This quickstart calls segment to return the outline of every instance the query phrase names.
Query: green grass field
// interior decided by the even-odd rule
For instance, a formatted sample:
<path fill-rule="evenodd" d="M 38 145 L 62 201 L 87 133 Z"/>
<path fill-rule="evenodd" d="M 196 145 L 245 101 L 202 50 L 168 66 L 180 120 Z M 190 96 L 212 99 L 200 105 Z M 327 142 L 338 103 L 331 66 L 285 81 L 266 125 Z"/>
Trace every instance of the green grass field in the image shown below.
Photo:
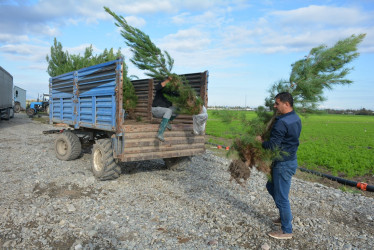
<path fill-rule="evenodd" d="M 305 117 L 301 116 L 303 129 L 300 138 L 300 144 L 298 152 L 298 161 L 300 166 L 310 169 L 328 171 L 335 175 L 342 174 L 348 177 L 361 176 L 374 173 L 374 116 L 342 115 L 313 115 Z M 241 121 L 241 117 L 245 116 L 248 120 L 257 116 L 254 112 L 244 111 L 217 111 L 220 112 L 230 112 L 232 123 L 224 123 L 216 111 L 208 110 L 209 117 L 205 133 L 218 138 L 211 142 L 220 143 L 219 138 L 223 138 L 232 139 L 237 137 L 246 132 L 249 128 L 245 127 Z"/>

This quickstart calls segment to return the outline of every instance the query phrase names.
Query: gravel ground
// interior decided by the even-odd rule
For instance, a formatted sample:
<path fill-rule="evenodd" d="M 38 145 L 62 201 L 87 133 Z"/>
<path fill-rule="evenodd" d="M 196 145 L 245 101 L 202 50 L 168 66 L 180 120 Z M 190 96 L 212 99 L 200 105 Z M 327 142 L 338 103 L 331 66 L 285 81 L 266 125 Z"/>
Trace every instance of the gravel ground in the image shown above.
<path fill-rule="evenodd" d="M 234 182 L 229 183 L 228 161 L 209 152 L 203 155 L 193 157 L 190 166 L 173 171 L 165 169 L 163 160 L 136 162 L 121 165 L 123 174 L 115 181 L 100 182 L 95 179 L 90 170 L 91 154 L 87 150 L 78 160 L 65 162 L 58 160 L 54 154 L 54 135 L 43 135 L 41 131 L 53 129 L 52 126 L 33 121 L 22 114 L 17 114 L 9 121 L 0 121 L 0 249 L 185 249 L 374 249 L 374 199 L 357 194 L 345 193 L 340 190 L 294 178 L 290 195 L 291 204 L 294 216 L 294 239 L 278 241 L 267 236 L 267 232 L 278 228 L 270 222 L 277 217 L 277 209 L 265 189 L 266 177 L 261 173 L 255 171 L 244 189 Z"/>

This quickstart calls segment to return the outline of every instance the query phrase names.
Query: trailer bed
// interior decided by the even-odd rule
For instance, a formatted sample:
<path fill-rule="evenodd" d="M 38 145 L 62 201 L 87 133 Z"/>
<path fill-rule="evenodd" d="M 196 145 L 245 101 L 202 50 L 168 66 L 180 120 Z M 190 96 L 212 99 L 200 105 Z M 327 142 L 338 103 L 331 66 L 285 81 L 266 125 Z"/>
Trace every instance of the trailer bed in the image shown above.
<path fill-rule="evenodd" d="M 124 124 L 123 129 L 125 132 L 125 142 L 124 157 L 120 160 L 126 162 L 131 161 L 146 160 L 162 158 L 170 158 L 194 155 L 197 154 L 204 153 L 205 149 L 205 139 L 203 135 L 194 135 L 192 124 L 172 124 L 172 131 L 165 131 L 164 135 L 165 141 L 162 142 L 156 138 L 156 136 L 159 126 L 158 124 L 140 123 L 134 123 L 132 124 Z"/>
<path fill-rule="evenodd" d="M 163 158 L 164 159 L 195 155 L 205 152 L 204 135 L 194 135 L 193 130 L 193 119 L 191 115 L 180 114 L 172 123 L 172 131 L 166 130 L 164 134 L 165 141 L 161 142 L 156 137 L 161 119 L 152 117 L 152 103 L 156 92 L 155 87 L 159 82 L 153 79 L 144 79 L 132 81 L 138 100 L 134 113 L 134 119 L 129 119 L 123 108 L 123 59 L 117 60 L 93 66 L 64 74 L 50 79 L 50 123 L 67 127 L 74 130 L 77 135 L 81 132 L 88 132 L 92 133 L 91 139 L 95 139 L 97 134 L 101 136 L 106 133 L 107 137 L 112 139 L 113 157 L 124 162 L 155 159 Z M 208 71 L 181 75 L 202 99 L 206 106 L 208 100 L 207 93 Z"/>

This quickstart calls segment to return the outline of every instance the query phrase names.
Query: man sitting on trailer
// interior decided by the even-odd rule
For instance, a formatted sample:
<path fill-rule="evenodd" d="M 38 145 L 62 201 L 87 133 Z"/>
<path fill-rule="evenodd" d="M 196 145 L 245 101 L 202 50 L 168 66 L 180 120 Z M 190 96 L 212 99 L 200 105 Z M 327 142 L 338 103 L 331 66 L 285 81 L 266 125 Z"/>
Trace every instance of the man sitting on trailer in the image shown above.
<path fill-rule="evenodd" d="M 164 96 L 166 84 L 171 81 L 171 77 L 168 77 L 168 78 L 159 84 L 155 85 L 156 92 L 152 105 L 152 115 L 157 118 L 162 118 L 158 132 L 156 137 L 161 141 L 165 141 L 164 137 L 163 135 L 166 128 L 170 130 L 172 129 L 171 124 L 168 122 L 174 120 L 177 115 L 176 111 L 176 107 L 173 107 L 171 102 Z M 171 93 L 166 93 L 169 94 Z"/>

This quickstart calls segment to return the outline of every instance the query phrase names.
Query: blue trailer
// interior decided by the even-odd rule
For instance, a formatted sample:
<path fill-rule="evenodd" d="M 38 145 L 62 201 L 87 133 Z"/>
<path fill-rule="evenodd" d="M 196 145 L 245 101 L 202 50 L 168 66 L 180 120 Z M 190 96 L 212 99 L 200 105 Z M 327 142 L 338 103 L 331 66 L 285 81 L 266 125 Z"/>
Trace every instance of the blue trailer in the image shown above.
<path fill-rule="evenodd" d="M 138 103 L 135 109 L 135 120 L 126 119 L 125 111 L 123 107 L 123 59 L 116 60 L 82 69 L 51 78 L 49 83 L 50 103 L 50 123 L 62 128 L 55 141 L 55 150 L 57 158 L 61 160 L 75 160 L 81 153 L 83 144 L 93 143 L 92 156 L 92 172 L 98 180 L 108 180 L 118 178 L 121 172 L 118 162 L 126 162 L 155 159 L 164 159 L 166 165 L 171 169 L 181 163 L 185 163 L 189 156 L 205 152 L 205 140 L 204 135 L 197 135 L 193 133 L 192 115 L 181 115 L 173 121 L 173 130 L 164 132 L 165 142 L 159 141 L 156 136 L 160 120 L 151 116 L 151 106 L 155 92 L 154 85 L 159 83 L 153 79 L 145 79 L 132 81 L 138 98 Z M 207 94 L 208 72 L 203 72 L 183 75 L 204 101 L 207 106 Z"/>

